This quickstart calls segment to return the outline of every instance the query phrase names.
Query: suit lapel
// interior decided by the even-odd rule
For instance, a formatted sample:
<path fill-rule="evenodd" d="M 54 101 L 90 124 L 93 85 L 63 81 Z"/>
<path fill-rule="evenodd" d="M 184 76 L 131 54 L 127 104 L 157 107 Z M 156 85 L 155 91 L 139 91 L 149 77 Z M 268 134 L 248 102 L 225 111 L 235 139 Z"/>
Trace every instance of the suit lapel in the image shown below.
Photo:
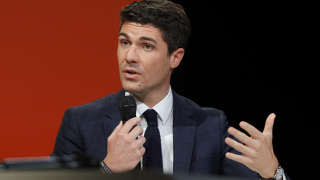
<path fill-rule="evenodd" d="M 173 92 L 173 138 L 174 154 L 173 171 L 174 173 L 179 172 L 189 172 L 191 161 L 194 143 L 194 139 L 196 128 L 196 121 L 192 117 L 194 109 L 191 108 L 190 104 L 187 104 L 180 96 Z"/>
<path fill-rule="evenodd" d="M 121 90 L 120 92 L 112 96 L 108 101 L 108 103 L 105 109 L 106 110 L 105 117 L 106 119 L 102 122 L 104 122 L 104 130 L 105 136 L 103 136 L 107 139 L 111 134 L 115 127 L 120 123 L 121 119 L 120 112 L 118 108 L 119 107 L 120 97 L 124 94 L 124 90 Z"/>

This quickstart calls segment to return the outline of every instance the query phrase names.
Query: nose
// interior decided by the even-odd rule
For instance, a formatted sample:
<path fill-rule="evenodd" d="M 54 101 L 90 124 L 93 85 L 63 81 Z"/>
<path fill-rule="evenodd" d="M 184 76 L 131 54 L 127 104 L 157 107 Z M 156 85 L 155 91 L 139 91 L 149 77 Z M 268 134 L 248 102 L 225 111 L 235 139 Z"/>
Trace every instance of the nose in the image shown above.
<path fill-rule="evenodd" d="M 128 48 L 126 56 L 126 59 L 127 63 L 137 63 L 139 58 L 138 56 L 137 49 L 135 46 L 130 46 L 132 47 Z"/>

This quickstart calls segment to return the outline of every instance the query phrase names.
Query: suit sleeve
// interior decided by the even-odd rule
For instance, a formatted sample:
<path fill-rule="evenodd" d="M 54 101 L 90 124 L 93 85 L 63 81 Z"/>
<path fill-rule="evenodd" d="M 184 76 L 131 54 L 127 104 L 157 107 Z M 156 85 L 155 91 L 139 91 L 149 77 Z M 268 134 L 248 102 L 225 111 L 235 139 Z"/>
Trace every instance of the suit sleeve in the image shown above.
<path fill-rule="evenodd" d="M 251 170 L 245 166 L 235 161 L 229 159 L 225 157 L 225 154 L 228 152 L 236 153 L 237 154 L 241 154 L 229 146 L 225 143 L 225 138 L 228 137 L 235 139 L 227 132 L 228 126 L 229 128 L 227 120 L 226 122 L 226 117 L 224 113 L 221 113 L 221 131 L 223 136 L 222 141 L 222 145 L 223 149 L 222 150 L 223 154 L 222 156 L 221 163 L 222 163 L 220 167 L 222 167 L 221 172 L 223 175 L 237 177 L 244 177 L 256 179 L 260 179 L 259 178 L 258 174 Z"/>
<path fill-rule="evenodd" d="M 79 128 L 79 123 L 78 125 L 77 119 L 72 111 L 72 109 L 67 109 L 64 115 L 56 140 L 53 153 L 50 155 L 56 156 L 71 155 L 79 155 L 83 154 L 84 148 Z"/>

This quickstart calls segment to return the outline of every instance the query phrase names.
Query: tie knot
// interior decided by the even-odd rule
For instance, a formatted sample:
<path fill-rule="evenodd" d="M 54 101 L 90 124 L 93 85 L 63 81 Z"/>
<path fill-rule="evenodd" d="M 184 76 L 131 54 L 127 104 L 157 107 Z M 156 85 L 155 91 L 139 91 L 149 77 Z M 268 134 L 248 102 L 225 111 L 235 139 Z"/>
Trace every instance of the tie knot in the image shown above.
<path fill-rule="evenodd" d="M 159 126 L 158 125 L 157 120 L 157 113 L 156 111 L 152 109 L 147 109 L 149 110 L 146 110 L 143 114 L 147 122 L 148 126 L 155 127 Z"/>

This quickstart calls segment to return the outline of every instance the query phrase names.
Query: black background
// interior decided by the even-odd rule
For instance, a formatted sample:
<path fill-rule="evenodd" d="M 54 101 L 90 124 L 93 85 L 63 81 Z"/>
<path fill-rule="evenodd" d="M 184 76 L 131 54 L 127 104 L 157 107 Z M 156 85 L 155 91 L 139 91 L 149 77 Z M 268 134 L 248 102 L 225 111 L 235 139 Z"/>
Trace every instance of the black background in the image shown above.
<path fill-rule="evenodd" d="M 310 44 L 311 33 L 309 25 L 311 17 L 307 14 L 309 10 L 298 4 L 284 4 L 264 2 L 246 3 L 241 2 L 235 3 L 220 3 L 208 1 L 193 1 L 173 0 L 184 6 L 192 25 L 192 35 L 184 59 L 173 75 L 171 83 L 175 91 L 193 100 L 202 106 L 209 106 L 224 110 L 231 125 L 237 127 L 239 122 L 243 120 L 249 122 L 259 129 L 263 130 L 266 117 L 273 111 L 276 115 L 276 119 L 274 127 L 274 150 L 281 164 L 292 179 L 303 179 L 314 173 L 311 169 L 313 157 L 316 153 L 315 142 L 310 140 L 313 137 L 317 116 L 311 115 L 315 100 L 314 87 L 317 83 L 313 69 L 312 61 L 318 59 L 311 55 L 313 50 Z"/>

